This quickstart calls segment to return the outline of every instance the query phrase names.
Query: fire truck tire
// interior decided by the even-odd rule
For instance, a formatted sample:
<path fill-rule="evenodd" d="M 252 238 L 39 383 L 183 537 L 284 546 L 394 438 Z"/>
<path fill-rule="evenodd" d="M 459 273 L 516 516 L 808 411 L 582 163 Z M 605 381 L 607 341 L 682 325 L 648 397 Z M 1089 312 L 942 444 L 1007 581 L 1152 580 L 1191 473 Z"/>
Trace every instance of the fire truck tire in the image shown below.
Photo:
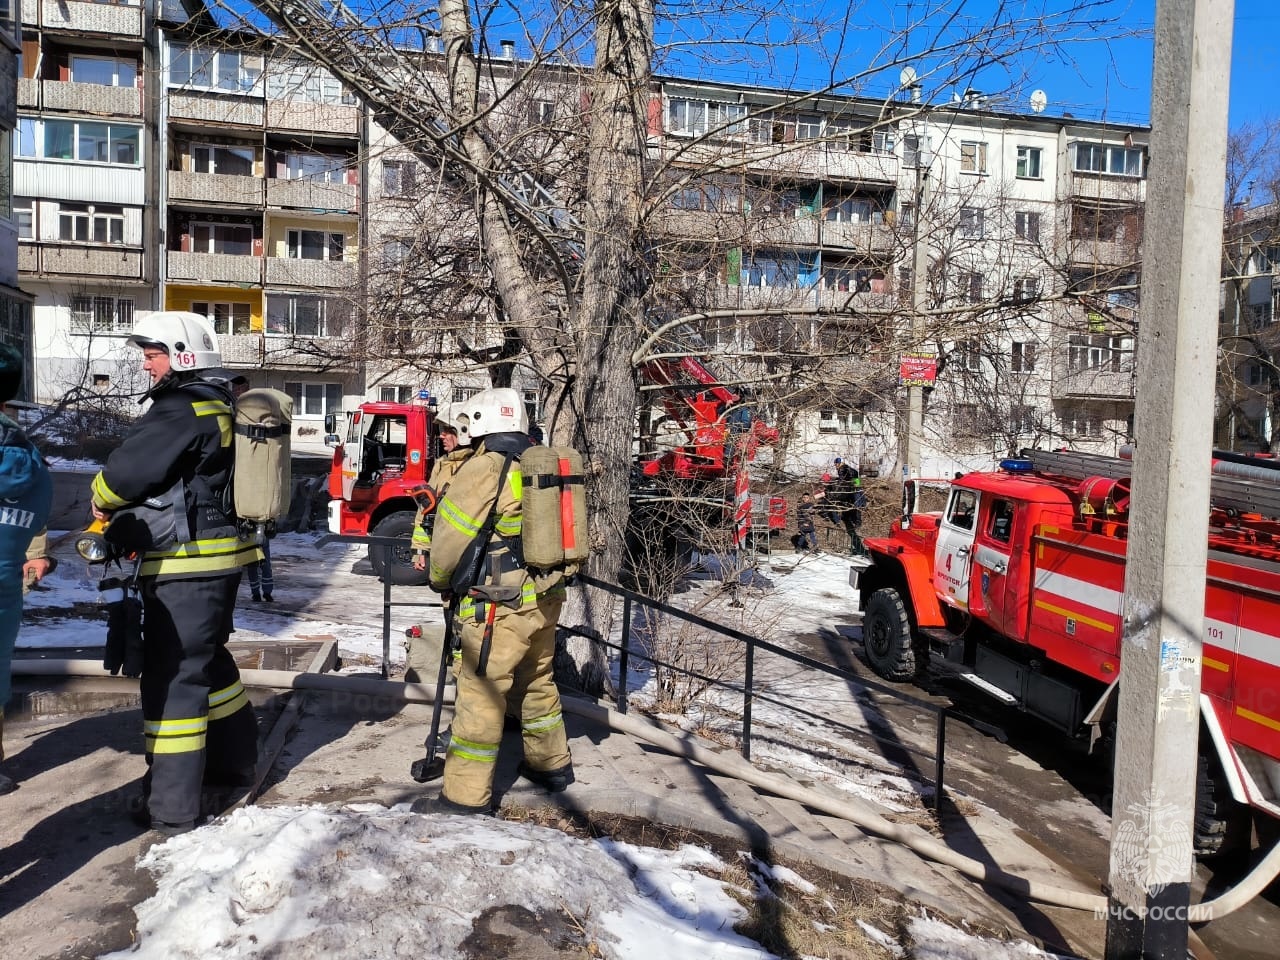
<path fill-rule="evenodd" d="M 1196 798 L 1193 837 L 1195 853 L 1201 859 L 1217 857 L 1231 852 L 1248 841 L 1251 825 L 1251 819 L 1247 810 L 1239 805 L 1231 795 L 1229 786 L 1221 773 L 1219 761 L 1202 750 L 1198 757 Z"/>
<path fill-rule="evenodd" d="M 388 515 L 378 522 L 371 532 L 376 536 L 403 538 L 405 546 L 390 548 L 373 545 L 369 546 L 369 558 L 375 575 L 382 579 L 386 568 L 391 583 L 398 585 L 427 585 L 429 573 L 413 569 L 409 539 L 412 532 L 414 513 L 410 511 L 399 511 Z M 391 560 L 388 569 L 388 554 Z"/>
<path fill-rule="evenodd" d="M 875 672 L 884 679 L 892 681 L 910 681 L 922 674 L 925 664 L 924 652 L 917 649 L 906 607 L 898 591 L 893 588 L 883 588 L 874 592 L 869 599 L 863 619 L 863 644 L 868 661 Z"/>

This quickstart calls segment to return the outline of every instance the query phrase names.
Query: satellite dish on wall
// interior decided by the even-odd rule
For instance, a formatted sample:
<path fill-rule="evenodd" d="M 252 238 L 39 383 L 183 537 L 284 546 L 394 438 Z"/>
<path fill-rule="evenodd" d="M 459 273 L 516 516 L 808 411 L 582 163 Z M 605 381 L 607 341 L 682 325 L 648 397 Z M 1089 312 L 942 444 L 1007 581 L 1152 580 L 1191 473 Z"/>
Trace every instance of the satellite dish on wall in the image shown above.
<path fill-rule="evenodd" d="M 1048 103 L 1048 98 L 1045 92 L 1041 89 L 1037 89 L 1032 92 L 1030 96 L 1030 106 L 1033 112 L 1038 114 L 1044 111 Z"/>
<path fill-rule="evenodd" d="M 916 70 L 910 66 L 906 66 L 901 70 L 899 79 L 901 87 L 905 88 L 909 88 L 917 83 L 918 77 Z"/>

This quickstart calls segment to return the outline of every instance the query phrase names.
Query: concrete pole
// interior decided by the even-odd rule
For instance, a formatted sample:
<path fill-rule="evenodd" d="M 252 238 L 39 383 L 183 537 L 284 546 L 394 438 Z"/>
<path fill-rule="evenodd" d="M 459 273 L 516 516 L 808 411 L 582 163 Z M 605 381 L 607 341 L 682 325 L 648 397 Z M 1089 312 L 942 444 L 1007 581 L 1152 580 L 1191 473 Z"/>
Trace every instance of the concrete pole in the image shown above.
<path fill-rule="evenodd" d="M 1191 835 L 1197 774 L 1198 708 L 1203 632 L 1213 406 L 1233 0 L 1157 0 L 1151 141 L 1152 177 L 1148 183 L 1139 339 L 1133 492 L 1126 572 L 1106 947 L 1106 960 L 1186 957 L 1193 852 Z"/>
<path fill-rule="evenodd" d="M 924 219 L 930 199 L 929 163 L 932 159 L 932 151 L 927 146 L 922 133 L 917 156 L 915 200 L 915 214 L 913 228 L 912 303 L 909 352 L 921 352 L 925 329 L 924 315 L 927 308 L 928 274 L 928 236 Z M 908 402 L 904 457 L 905 471 L 904 480 L 910 477 L 919 477 L 921 472 L 921 443 L 923 427 L 923 385 L 908 385 Z"/>

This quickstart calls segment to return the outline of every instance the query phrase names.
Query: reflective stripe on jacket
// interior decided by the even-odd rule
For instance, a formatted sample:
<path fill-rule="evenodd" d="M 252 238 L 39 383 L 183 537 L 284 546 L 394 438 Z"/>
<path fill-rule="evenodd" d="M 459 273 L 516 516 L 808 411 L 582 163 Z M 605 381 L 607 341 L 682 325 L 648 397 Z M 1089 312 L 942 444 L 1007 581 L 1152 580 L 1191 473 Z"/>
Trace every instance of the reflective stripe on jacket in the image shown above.
<path fill-rule="evenodd" d="M 443 497 L 447 492 L 454 478 L 474 452 L 469 446 L 456 448 L 450 453 L 436 461 L 427 482 L 427 486 L 433 490 L 438 498 Z M 431 549 L 431 533 L 422 527 L 426 512 L 420 506 L 416 512 L 411 539 L 412 549 L 425 554 Z"/>

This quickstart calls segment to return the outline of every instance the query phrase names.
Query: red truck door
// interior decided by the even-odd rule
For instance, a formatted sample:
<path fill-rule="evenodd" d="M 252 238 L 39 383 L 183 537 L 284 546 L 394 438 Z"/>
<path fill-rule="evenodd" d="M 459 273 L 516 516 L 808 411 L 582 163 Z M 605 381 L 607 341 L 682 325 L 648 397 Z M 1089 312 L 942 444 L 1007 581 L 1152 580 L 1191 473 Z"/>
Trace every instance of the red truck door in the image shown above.
<path fill-rule="evenodd" d="M 970 592 L 970 574 L 980 496 L 979 491 L 953 486 L 939 529 L 936 545 L 933 579 L 936 594 L 942 602 L 961 609 L 967 609 Z"/>
<path fill-rule="evenodd" d="M 986 498 L 985 509 L 979 520 L 976 532 L 970 587 L 970 611 L 1002 634 L 1019 637 L 1022 632 L 1014 608 L 1015 598 L 1010 588 L 1011 574 L 1016 561 L 1012 547 L 1016 513 L 1014 501 L 989 494 Z"/>

